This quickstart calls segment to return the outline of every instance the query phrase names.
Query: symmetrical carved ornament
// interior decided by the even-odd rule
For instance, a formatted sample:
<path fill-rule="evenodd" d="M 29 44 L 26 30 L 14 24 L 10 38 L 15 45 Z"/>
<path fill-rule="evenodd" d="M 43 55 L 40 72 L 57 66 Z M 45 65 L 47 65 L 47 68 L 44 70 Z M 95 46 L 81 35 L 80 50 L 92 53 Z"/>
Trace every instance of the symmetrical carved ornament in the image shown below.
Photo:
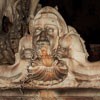
<path fill-rule="evenodd" d="M 91 63 L 87 60 L 88 58 L 88 54 L 84 44 L 83 40 L 74 28 L 66 24 L 64 20 L 57 10 L 53 8 L 49 7 L 44 7 L 37 13 L 35 17 L 30 19 L 29 24 L 29 30 L 31 34 L 26 34 L 20 39 L 18 52 L 16 53 L 15 54 L 15 64 L 11 65 L 0 65 L 0 87 L 3 88 L 15 88 L 19 87 L 28 88 L 61 88 L 74 87 L 72 88 L 79 87 L 84 87 L 82 88 L 93 87 L 100 88 L 99 83 L 100 85 L 100 61 Z"/>

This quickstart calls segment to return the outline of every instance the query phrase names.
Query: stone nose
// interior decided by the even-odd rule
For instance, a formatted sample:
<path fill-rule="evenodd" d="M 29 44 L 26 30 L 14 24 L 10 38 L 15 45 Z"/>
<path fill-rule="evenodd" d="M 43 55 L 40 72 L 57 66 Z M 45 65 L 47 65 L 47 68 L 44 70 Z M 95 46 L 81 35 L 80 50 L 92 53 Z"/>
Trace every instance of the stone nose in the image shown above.
<path fill-rule="evenodd" d="M 42 31 L 40 34 L 39 42 L 40 41 L 47 41 L 48 43 L 48 39 L 46 31 Z"/>

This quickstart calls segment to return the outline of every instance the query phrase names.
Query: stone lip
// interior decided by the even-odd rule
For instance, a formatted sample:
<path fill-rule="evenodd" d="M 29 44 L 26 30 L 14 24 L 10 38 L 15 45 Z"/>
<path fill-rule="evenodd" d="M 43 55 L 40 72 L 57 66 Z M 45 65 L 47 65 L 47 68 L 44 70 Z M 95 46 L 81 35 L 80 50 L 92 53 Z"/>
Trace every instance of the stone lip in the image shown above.
<path fill-rule="evenodd" d="M 4 89 L 2 90 L 9 89 L 50 89 L 48 90 L 53 89 L 80 89 L 78 88 L 86 89 L 90 89 L 88 88 L 93 89 L 100 89 L 100 81 L 86 82 L 82 81 L 84 82 L 77 83 L 76 81 L 72 80 L 64 80 L 64 81 L 60 83 L 55 85 L 50 85 L 52 86 L 48 85 L 50 86 L 36 85 L 35 84 L 30 82 L 31 83 L 14 83 L 0 84 L 0 89 Z"/>
<path fill-rule="evenodd" d="M 45 100 L 43 99 L 48 100 L 48 99 L 51 100 L 60 100 L 58 99 L 62 100 L 66 100 L 64 99 L 69 100 L 99 100 L 100 92 L 100 90 L 98 89 L 54 89 L 50 90 L 44 89 L 39 90 L 37 89 L 9 89 L 5 90 L 0 90 L 0 100 L 1 100 L 2 97 L 2 100 L 22 100 L 20 99 L 27 100 L 43 100 L 41 99 Z"/>

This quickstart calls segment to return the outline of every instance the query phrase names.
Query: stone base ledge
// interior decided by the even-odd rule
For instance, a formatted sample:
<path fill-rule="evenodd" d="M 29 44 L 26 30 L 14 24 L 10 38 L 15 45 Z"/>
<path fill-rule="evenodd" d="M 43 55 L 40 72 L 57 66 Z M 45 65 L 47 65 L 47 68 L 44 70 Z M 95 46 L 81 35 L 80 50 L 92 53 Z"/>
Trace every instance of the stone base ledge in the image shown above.
<path fill-rule="evenodd" d="M 78 89 L 61 89 L 47 90 L 31 89 L 14 89 L 0 90 L 0 100 L 100 100 L 100 89 L 85 89 L 82 88 Z"/>

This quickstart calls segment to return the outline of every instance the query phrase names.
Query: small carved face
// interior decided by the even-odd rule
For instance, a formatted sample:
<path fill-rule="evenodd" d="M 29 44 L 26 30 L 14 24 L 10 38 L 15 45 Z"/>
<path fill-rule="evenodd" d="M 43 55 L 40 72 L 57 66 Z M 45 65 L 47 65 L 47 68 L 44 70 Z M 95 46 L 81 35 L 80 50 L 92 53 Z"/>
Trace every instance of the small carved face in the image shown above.
<path fill-rule="evenodd" d="M 28 49 L 24 49 L 21 53 L 21 58 L 24 59 L 31 59 L 33 56 L 33 51 L 32 50 L 27 48 Z"/>
<path fill-rule="evenodd" d="M 50 9 L 46 8 L 48 9 L 43 9 L 43 11 L 41 11 L 35 16 L 34 20 L 31 20 L 29 26 L 29 30 L 32 35 L 33 50 L 35 54 L 35 59 L 32 59 L 32 63 L 29 68 L 29 72 L 32 73 L 32 79 L 34 84 L 37 85 L 52 85 L 57 84 L 64 81 L 63 80 L 67 77 L 68 72 L 68 68 L 66 62 L 61 58 L 64 58 L 63 55 L 65 53 L 63 49 L 60 45 L 60 39 L 63 35 L 64 29 L 63 31 L 64 25 L 62 23 L 64 22 L 61 16 L 54 10 L 53 9 L 53 13 L 51 7 Z M 59 46 L 59 50 L 58 48 Z"/>
<path fill-rule="evenodd" d="M 52 51 L 54 49 L 58 38 L 57 39 L 59 32 L 58 33 L 57 21 L 51 18 L 49 18 L 45 16 L 45 17 L 42 18 L 42 17 L 38 19 L 35 20 L 34 25 L 33 41 L 33 45 L 35 45 L 35 47 L 39 50 L 44 47 L 45 47 L 49 50 L 46 51 L 50 50 L 48 51 Z"/>

